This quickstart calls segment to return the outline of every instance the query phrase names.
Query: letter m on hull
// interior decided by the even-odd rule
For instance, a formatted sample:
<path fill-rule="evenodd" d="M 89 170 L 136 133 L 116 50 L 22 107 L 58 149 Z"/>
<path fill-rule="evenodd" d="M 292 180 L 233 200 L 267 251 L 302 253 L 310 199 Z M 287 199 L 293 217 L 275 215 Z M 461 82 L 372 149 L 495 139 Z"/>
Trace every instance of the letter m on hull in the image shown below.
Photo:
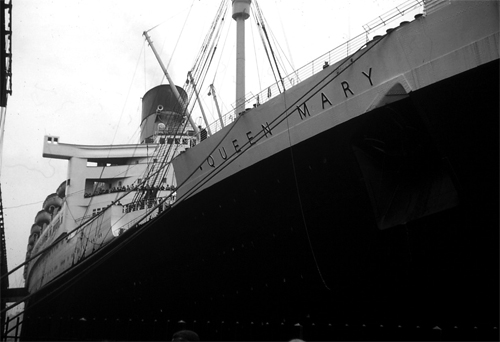
<path fill-rule="evenodd" d="M 302 120 L 306 118 L 306 116 L 311 116 L 306 103 L 304 102 L 302 105 L 302 109 L 301 106 L 297 106 L 297 108 L 299 115 Z"/>

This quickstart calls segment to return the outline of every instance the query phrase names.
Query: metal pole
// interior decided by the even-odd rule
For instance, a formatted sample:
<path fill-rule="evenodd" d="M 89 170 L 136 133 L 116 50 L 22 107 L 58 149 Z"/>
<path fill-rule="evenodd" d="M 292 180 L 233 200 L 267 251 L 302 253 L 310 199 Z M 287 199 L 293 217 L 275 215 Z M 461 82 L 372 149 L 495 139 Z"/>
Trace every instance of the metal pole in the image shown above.
<path fill-rule="evenodd" d="M 19 337 L 19 325 L 20 325 L 19 321 L 20 317 L 18 316 L 16 320 L 15 338 L 17 340 Z"/>
<path fill-rule="evenodd" d="M 236 51 L 236 101 L 235 116 L 245 111 L 245 37 L 245 20 L 249 18 L 250 12 L 251 0 L 232 0 L 233 12 L 232 18 L 237 22 L 237 34 Z"/>
<path fill-rule="evenodd" d="M 210 128 L 209 123 L 207 119 L 199 96 L 194 79 L 193 79 L 191 71 L 189 71 L 188 74 L 190 81 L 193 85 L 193 88 L 202 113 L 202 115 L 206 125 L 208 133 L 211 137 L 212 134 Z"/>
<path fill-rule="evenodd" d="M 199 136 L 199 131 L 191 116 L 186 104 L 185 104 L 169 74 L 154 46 L 151 40 L 146 31 L 143 34 L 148 42 L 154 53 L 166 77 L 173 92 L 177 99 L 184 108 L 189 121 L 192 127 L 195 132 L 195 134 Z"/>
<path fill-rule="evenodd" d="M 213 84 L 210 84 L 211 93 L 213 96 L 215 103 L 219 118 L 222 129 L 224 126 L 223 119 L 221 113 L 218 103 L 215 91 Z"/>
<path fill-rule="evenodd" d="M 235 114 L 237 115 L 245 111 L 245 45 L 245 19 L 241 17 L 236 19 L 237 25 L 237 40 L 236 73 L 236 107 Z"/>

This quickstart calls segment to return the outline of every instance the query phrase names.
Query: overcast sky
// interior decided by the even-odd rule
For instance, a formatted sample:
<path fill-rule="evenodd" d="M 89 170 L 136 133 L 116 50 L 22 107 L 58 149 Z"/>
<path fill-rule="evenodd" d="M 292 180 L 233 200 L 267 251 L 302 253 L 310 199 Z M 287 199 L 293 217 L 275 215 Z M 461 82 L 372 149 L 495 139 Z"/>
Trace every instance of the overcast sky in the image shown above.
<path fill-rule="evenodd" d="M 219 0 L 144 0 L 140 1 L 118 0 L 15 0 L 13 4 L 13 93 L 8 102 L 1 177 L 9 270 L 24 261 L 31 225 L 44 200 L 67 178 L 67 162 L 42 158 L 43 137 L 48 134 L 61 137 L 59 142 L 81 144 L 111 144 L 138 143 L 139 134 L 141 98 L 146 91 L 162 82 L 162 72 L 150 48 L 144 43 L 143 32 L 159 25 L 149 32 L 176 85 L 183 85 L 188 71 L 192 66 L 218 7 Z M 362 25 L 406 0 L 260 0 L 259 4 L 274 36 L 278 38 L 281 49 L 294 67 L 298 68 L 363 31 Z M 227 111 L 234 100 L 234 90 L 226 92 L 226 87 L 234 87 L 234 70 L 232 62 L 235 52 L 231 34 L 223 45 L 226 34 L 222 34 L 220 48 L 228 55 L 217 61 L 218 71 L 200 91 L 205 93 L 213 78 L 216 89 L 222 91 L 218 96 Z M 255 75 L 255 57 L 262 66 L 266 57 L 256 57 L 254 52 L 247 48 L 247 74 Z M 247 21 L 247 47 L 261 42 L 250 35 L 257 32 L 253 20 Z M 21 271 L 10 277 L 10 287 L 18 287 L 24 285 Z M 257 84 L 247 84 L 247 92 L 258 93 Z M 266 81 L 265 74 L 260 81 L 263 88 L 269 86 L 273 80 Z M 232 20 L 226 27 L 231 33 L 236 29 Z M 214 111 L 213 104 L 207 103 L 207 110 Z M 397 19 L 391 27 L 400 24 Z"/>

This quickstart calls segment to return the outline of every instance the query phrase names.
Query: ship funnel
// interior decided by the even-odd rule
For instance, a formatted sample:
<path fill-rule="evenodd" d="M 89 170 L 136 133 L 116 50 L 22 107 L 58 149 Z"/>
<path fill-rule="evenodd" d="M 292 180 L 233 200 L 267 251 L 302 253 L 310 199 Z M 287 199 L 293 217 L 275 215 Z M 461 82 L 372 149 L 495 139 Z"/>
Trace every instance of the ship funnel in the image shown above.
<path fill-rule="evenodd" d="M 160 130 L 166 133 L 170 133 L 175 134 L 182 125 L 184 117 L 184 109 L 173 92 L 169 84 L 158 86 L 149 90 L 143 97 L 142 102 L 142 111 L 141 130 L 140 143 L 153 143 L 155 134 Z M 183 88 L 175 86 L 185 103 L 187 99 L 187 95 Z"/>

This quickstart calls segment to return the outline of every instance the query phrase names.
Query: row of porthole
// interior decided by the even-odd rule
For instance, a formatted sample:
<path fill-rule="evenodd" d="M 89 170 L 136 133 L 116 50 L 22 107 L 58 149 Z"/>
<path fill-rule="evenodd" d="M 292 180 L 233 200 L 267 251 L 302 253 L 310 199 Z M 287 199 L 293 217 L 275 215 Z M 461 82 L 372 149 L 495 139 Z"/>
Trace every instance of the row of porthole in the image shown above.
<path fill-rule="evenodd" d="M 352 324 L 346 323 L 342 324 L 336 323 L 316 323 L 312 322 L 307 324 L 295 323 L 291 323 L 286 325 L 292 325 L 296 327 L 316 327 L 325 326 L 334 328 L 353 329 L 367 329 L 371 328 L 380 329 L 416 329 L 442 331 L 456 330 L 465 331 L 498 331 L 498 327 L 490 325 L 481 327 L 477 326 L 460 326 L 456 325 L 452 327 L 441 327 L 438 325 L 426 325 L 426 326 L 402 324 Z M 56 319 L 63 320 L 84 321 L 82 322 L 101 320 L 103 321 L 144 322 L 148 323 L 153 322 L 159 322 L 159 319 L 136 319 L 132 318 L 124 319 L 110 319 L 106 318 L 98 319 L 96 317 L 90 318 L 81 317 L 79 318 L 72 317 L 68 318 L 58 317 L 39 317 L 38 315 L 37 320 L 49 320 Z M 252 321 L 248 322 L 241 322 L 237 321 L 233 322 L 228 322 L 221 319 L 220 324 L 228 324 L 243 325 L 247 324 L 252 325 L 275 325 L 267 321 L 256 322 Z M 214 324 L 220 322 L 207 320 L 207 321 L 201 321 L 193 320 L 192 324 Z M 183 324 L 187 324 L 185 320 L 180 320 L 174 323 Z M 278 325 L 285 325 L 285 318 Z M 172 320 L 167 320 L 166 323 L 172 323 Z M 27 317 L 27 319 L 33 319 L 33 317 Z"/>

